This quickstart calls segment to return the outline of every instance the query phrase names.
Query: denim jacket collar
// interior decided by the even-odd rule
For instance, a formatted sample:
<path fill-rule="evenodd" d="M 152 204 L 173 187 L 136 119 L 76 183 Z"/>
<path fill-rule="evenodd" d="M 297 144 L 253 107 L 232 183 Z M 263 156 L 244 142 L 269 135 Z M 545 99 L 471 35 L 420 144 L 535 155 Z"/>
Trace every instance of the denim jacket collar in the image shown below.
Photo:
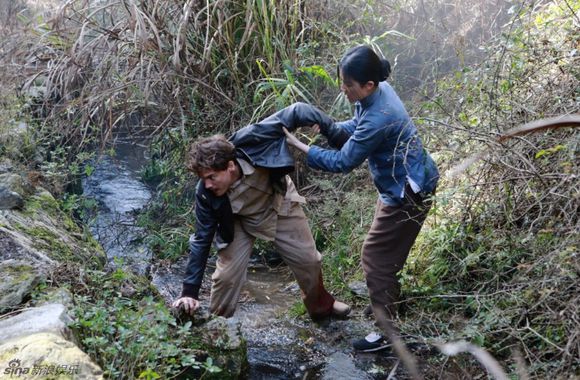
<path fill-rule="evenodd" d="M 377 86 L 374 92 L 359 101 L 360 105 L 365 108 L 369 107 L 371 105 L 377 101 L 381 96 L 381 92 L 380 86 Z"/>

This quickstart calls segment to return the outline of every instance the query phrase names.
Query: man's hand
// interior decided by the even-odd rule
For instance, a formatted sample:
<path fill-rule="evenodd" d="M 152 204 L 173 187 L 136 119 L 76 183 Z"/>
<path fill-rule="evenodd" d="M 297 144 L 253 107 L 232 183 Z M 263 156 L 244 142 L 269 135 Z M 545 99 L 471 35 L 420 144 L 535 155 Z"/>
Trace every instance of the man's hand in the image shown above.
<path fill-rule="evenodd" d="M 173 302 L 172 307 L 177 309 L 182 308 L 187 314 L 192 315 L 194 314 L 195 310 L 197 310 L 198 309 L 200 305 L 199 301 L 193 298 L 189 297 L 182 297 Z"/>
<path fill-rule="evenodd" d="M 286 135 L 287 140 L 288 144 L 304 152 L 304 153 L 308 153 L 308 152 L 310 148 L 309 146 L 303 143 L 295 136 L 291 133 L 284 127 L 283 126 L 283 130 Z"/>

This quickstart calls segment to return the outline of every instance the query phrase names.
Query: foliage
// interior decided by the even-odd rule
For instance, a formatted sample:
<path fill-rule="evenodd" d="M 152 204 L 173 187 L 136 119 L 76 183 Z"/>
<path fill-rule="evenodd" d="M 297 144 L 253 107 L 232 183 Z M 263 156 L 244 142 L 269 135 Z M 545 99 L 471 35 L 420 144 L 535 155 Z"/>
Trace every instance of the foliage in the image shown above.
<path fill-rule="evenodd" d="M 28 19 L 22 14 L 21 21 L 33 31 L 31 48 L 24 58 L 37 63 L 41 69 L 34 72 L 22 90 L 37 94 L 31 107 L 39 119 L 41 137 L 51 136 L 57 144 L 75 147 L 73 154 L 96 144 L 102 144 L 110 139 L 116 129 L 138 121 L 143 129 L 150 128 L 155 135 L 172 128 L 185 139 L 188 133 L 195 136 L 205 131 L 223 131 L 233 127 L 253 113 L 254 104 L 248 94 L 263 78 L 263 72 L 278 72 L 284 68 L 301 67 L 299 53 L 308 36 L 318 32 L 310 27 L 312 10 L 305 2 L 297 0 L 273 1 L 211 1 L 200 3 L 190 0 L 183 4 L 172 0 L 159 2 L 147 0 L 115 2 L 111 1 L 95 3 L 88 0 L 69 1 L 53 18 Z M 317 69 L 309 65 L 304 76 L 316 76 Z M 40 54 L 44 58 L 41 63 L 37 58 Z"/>
<path fill-rule="evenodd" d="M 188 373 L 201 375 L 203 371 L 216 372 L 221 370 L 214 366 L 211 358 L 199 361 L 200 344 L 191 327 L 191 321 L 180 326 L 164 304 L 149 294 L 142 280 L 119 269 L 112 273 L 88 271 L 81 279 L 86 293 L 79 292 L 75 295 L 74 322 L 71 326 L 80 337 L 85 351 L 99 363 L 108 378 L 144 378 L 149 379 L 174 377 Z M 136 289 L 136 294 L 131 297 L 124 295 L 122 289 Z"/>
<path fill-rule="evenodd" d="M 516 368 L 516 356 L 526 359 L 527 371 L 535 378 L 562 377 L 578 371 L 577 325 L 580 299 L 577 283 L 578 264 L 576 259 L 578 226 L 578 181 L 573 178 L 577 172 L 578 132 L 573 130 L 551 131 L 515 138 L 498 145 L 496 137 L 509 128 L 539 118 L 579 112 L 580 106 L 578 102 L 579 74 L 575 49 L 580 36 L 573 20 L 580 3 L 560 1 L 529 9 L 526 4 L 514 9 L 516 15 L 507 32 L 487 47 L 488 57 L 480 67 L 465 68 L 437 84 L 437 91 L 422 105 L 420 126 L 429 128 L 431 144 L 440 148 L 439 161 L 443 169 L 486 145 L 486 157 L 456 179 L 443 179 L 430 226 L 424 229 L 402 276 L 408 313 L 403 320 L 405 329 L 426 336 L 434 334 L 452 339 L 469 339 L 484 346 Z"/>
<path fill-rule="evenodd" d="M 371 186 L 355 191 L 352 187 L 358 183 L 356 178 L 345 179 L 341 184 L 337 185 L 328 179 L 316 181 L 306 195 L 309 200 L 307 211 L 311 219 L 312 229 L 317 248 L 324 254 L 323 267 L 328 287 L 335 289 L 347 289 L 347 281 L 361 276 L 360 259 L 360 254 L 365 235 L 370 227 L 376 199 L 373 198 L 375 194 Z M 365 175 L 365 170 L 358 170 L 356 176 L 361 177 Z"/>

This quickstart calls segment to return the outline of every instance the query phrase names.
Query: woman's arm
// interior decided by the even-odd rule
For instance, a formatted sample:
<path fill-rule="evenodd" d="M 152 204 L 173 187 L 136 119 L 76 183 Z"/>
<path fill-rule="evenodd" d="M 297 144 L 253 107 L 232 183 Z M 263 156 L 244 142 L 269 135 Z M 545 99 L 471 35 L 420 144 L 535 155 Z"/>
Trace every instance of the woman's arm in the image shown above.
<path fill-rule="evenodd" d="M 331 172 L 339 172 L 346 173 L 351 171 L 362 163 L 384 140 L 385 128 L 376 126 L 375 123 L 368 121 L 362 121 L 357 127 L 354 133 L 342 147 L 339 151 L 329 150 L 316 146 L 309 147 L 307 154 L 307 162 L 309 166 L 318 169 Z"/>
<path fill-rule="evenodd" d="M 301 142 L 296 136 L 291 133 L 284 127 L 283 126 L 283 130 L 286 135 L 286 138 L 289 145 L 293 146 L 298 149 L 307 154 L 308 154 L 310 147 L 307 145 Z"/>

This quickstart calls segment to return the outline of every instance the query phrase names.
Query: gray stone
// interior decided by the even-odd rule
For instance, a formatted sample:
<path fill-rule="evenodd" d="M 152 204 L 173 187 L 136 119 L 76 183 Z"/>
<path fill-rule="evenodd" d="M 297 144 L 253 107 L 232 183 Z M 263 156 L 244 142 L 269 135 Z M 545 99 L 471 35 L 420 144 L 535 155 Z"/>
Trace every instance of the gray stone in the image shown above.
<path fill-rule="evenodd" d="M 9 209 L 22 208 L 24 205 L 24 199 L 33 193 L 34 189 L 30 183 L 17 174 L 7 172 L 7 173 L 0 174 L 0 210 L 5 209 Z"/>
<path fill-rule="evenodd" d="M 210 379 L 236 379 L 241 378 L 248 365 L 247 356 L 247 344 L 241 333 L 241 324 L 237 321 L 221 317 L 217 317 L 201 328 L 203 332 L 203 342 L 208 346 L 210 357 L 214 358 L 214 364 L 223 370 L 216 376 L 210 376 Z"/>
<path fill-rule="evenodd" d="M 24 262 L 13 260 L 9 260 L 0 263 L 0 277 L 2 280 L 0 283 L 0 314 L 10 311 L 18 307 L 31 292 L 38 283 L 42 276 L 39 270 Z"/>
<path fill-rule="evenodd" d="M 50 194 L 42 189 L 36 195 L 30 196 L 26 201 L 23 210 L 0 210 L 0 261 L 12 258 L 28 262 L 38 267 L 45 268 L 57 263 L 66 261 L 83 263 L 85 265 L 91 265 L 100 266 L 106 262 L 105 253 L 95 240 L 83 234 L 81 229 L 64 213 L 59 208 L 58 204 Z"/>
<path fill-rule="evenodd" d="M 5 209 L 11 209 L 22 208 L 24 205 L 24 200 L 19 194 L 8 189 L 0 185 L 0 210 Z"/>
<path fill-rule="evenodd" d="M 23 261 L 29 264 L 45 267 L 51 266 L 55 263 L 47 254 L 32 247 L 33 243 L 32 239 L 19 231 L 13 231 L 7 228 L 10 225 L 3 225 L 2 211 L 0 209 L 0 262 L 12 259 L 15 259 Z"/>
<path fill-rule="evenodd" d="M 67 326 L 71 321 L 66 312 L 65 306 L 61 304 L 47 304 L 42 306 L 29 309 L 17 315 L 0 321 L 0 342 L 6 342 L 39 333 L 50 333 L 61 337 L 68 340 L 73 339 L 73 335 Z"/>
<path fill-rule="evenodd" d="M 348 286 L 352 293 L 359 297 L 363 298 L 368 299 L 368 289 L 366 283 L 363 281 L 354 281 L 350 283 L 349 282 Z"/>
<path fill-rule="evenodd" d="M 19 195 L 24 198 L 34 193 L 34 186 L 32 186 L 28 180 L 17 174 L 13 173 L 5 173 L 0 175 L 0 187 L 6 188 L 6 189 Z"/>
<path fill-rule="evenodd" d="M 245 344 L 241 331 L 241 324 L 240 322 L 230 318 L 217 317 L 205 325 L 206 335 L 204 338 L 206 344 L 213 348 L 218 348 L 222 350 L 237 350 Z"/>
<path fill-rule="evenodd" d="M 172 264 L 170 264 L 163 262 L 159 262 L 152 265 L 150 273 L 152 285 L 156 288 L 167 304 L 169 305 L 180 296 L 183 279 L 185 275 L 185 269 L 187 265 L 188 257 L 182 257 Z"/>

